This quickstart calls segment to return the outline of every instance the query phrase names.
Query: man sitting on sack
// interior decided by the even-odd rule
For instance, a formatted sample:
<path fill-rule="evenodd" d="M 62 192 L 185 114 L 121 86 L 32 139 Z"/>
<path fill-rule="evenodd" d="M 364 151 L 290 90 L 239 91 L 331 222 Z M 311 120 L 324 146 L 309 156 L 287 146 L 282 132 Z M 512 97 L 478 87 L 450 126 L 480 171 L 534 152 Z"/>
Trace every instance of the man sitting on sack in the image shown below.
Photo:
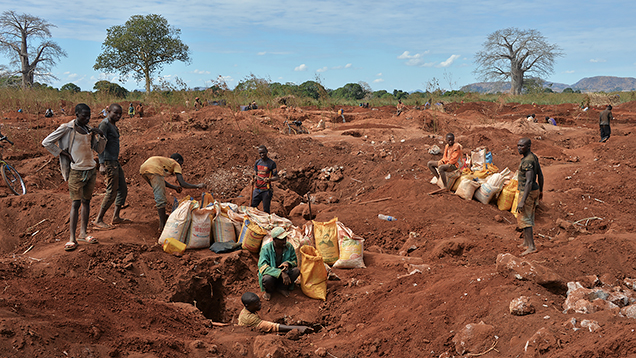
<path fill-rule="evenodd" d="M 297 265 L 297 257 L 293 246 L 286 241 L 287 231 L 281 227 L 276 227 L 270 232 L 273 240 L 262 247 L 260 252 L 258 264 L 259 270 L 258 274 L 261 291 L 265 291 L 262 299 L 269 301 L 273 292 L 277 291 L 287 298 L 289 295 L 289 291 L 293 290 L 295 281 L 300 275 L 300 271 Z"/>
<path fill-rule="evenodd" d="M 462 155 L 462 146 L 458 143 L 455 142 L 455 137 L 453 133 L 448 133 L 446 136 L 446 145 L 444 151 L 443 158 L 438 161 L 428 161 L 428 167 L 434 176 L 433 180 L 430 182 L 433 184 L 437 184 L 438 180 L 442 179 L 443 187 L 448 189 L 447 174 L 458 169 L 457 165 L 459 159 Z"/>

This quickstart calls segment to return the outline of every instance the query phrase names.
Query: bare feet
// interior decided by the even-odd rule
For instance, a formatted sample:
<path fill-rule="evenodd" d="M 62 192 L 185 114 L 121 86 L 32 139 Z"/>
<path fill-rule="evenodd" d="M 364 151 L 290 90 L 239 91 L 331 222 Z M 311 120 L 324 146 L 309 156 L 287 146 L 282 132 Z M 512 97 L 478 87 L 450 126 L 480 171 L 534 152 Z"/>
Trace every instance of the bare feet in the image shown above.
<path fill-rule="evenodd" d="M 265 301 L 269 301 L 271 298 L 271 294 L 267 292 L 266 291 L 263 295 L 263 300 Z"/>
<path fill-rule="evenodd" d="M 112 220 L 112 224 L 119 224 L 133 222 L 129 219 L 121 218 L 113 218 Z"/>
<path fill-rule="evenodd" d="M 288 290 L 283 289 L 279 289 L 278 292 L 285 297 L 289 297 L 290 293 Z"/>
<path fill-rule="evenodd" d="M 114 228 L 110 225 L 109 225 L 102 221 L 94 221 L 93 224 L 97 229 L 106 230 L 107 230 Z"/>
<path fill-rule="evenodd" d="M 530 248 L 530 247 L 524 251 L 520 256 L 524 256 L 535 252 L 537 251 L 536 247 Z"/>

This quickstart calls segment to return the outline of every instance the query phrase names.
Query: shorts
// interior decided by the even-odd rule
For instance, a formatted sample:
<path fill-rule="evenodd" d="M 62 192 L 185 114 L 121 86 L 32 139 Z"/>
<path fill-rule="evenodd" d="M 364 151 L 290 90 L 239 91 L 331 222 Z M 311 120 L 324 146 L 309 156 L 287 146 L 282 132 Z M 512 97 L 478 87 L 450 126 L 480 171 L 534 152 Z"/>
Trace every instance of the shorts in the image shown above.
<path fill-rule="evenodd" d="M 70 169 L 68 182 L 70 197 L 72 201 L 76 201 L 80 200 L 85 201 L 90 201 L 96 184 L 96 168 L 88 170 L 80 170 Z"/>
<path fill-rule="evenodd" d="M 535 220 L 535 209 L 538 204 L 539 200 L 539 190 L 532 190 L 528 195 L 522 209 L 517 216 L 517 223 L 519 229 L 524 229 L 528 227 L 533 227 Z M 520 199 L 523 195 L 523 192 L 519 192 Z"/>
<path fill-rule="evenodd" d="M 167 205 L 165 179 L 162 175 L 148 174 L 142 174 L 143 178 L 146 180 L 153 190 L 154 199 L 156 203 L 156 208 L 165 208 Z"/>

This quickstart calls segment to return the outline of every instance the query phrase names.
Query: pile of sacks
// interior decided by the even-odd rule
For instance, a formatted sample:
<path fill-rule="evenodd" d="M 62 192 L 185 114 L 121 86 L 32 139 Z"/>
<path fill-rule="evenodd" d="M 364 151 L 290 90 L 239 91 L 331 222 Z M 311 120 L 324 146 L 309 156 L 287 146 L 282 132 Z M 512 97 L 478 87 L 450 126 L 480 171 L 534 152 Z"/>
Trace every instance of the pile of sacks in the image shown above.
<path fill-rule="evenodd" d="M 197 249 L 208 248 L 219 253 L 215 248 L 223 248 L 226 252 L 241 248 L 255 255 L 259 255 L 262 246 L 272 241 L 271 231 L 278 226 L 289 232 L 285 240 L 294 247 L 301 272 L 301 287 L 304 293 L 313 298 L 326 299 L 326 282 L 330 264 L 334 268 L 365 268 L 363 257 L 363 238 L 356 235 L 336 218 L 326 222 L 308 221 L 301 227 L 294 226 L 290 220 L 274 214 L 268 214 L 255 208 L 215 201 L 211 195 L 206 193 L 200 201 L 187 197 L 175 203 L 174 208 L 168 219 L 158 242 L 168 253 L 182 253 L 187 249 Z"/>
<path fill-rule="evenodd" d="M 459 170 L 447 176 L 447 184 L 449 189 L 457 195 L 466 200 L 472 200 L 473 198 L 484 204 L 495 203 L 501 211 L 509 210 L 514 212 L 514 208 L 516 208 L 518 199 L 518 188 L 517 173 L 513 173 L 507 168 L 501 171 L 492 163 L 492 154 L 485 149 L 481 148 L 473 151 L 458 163 Z"/>

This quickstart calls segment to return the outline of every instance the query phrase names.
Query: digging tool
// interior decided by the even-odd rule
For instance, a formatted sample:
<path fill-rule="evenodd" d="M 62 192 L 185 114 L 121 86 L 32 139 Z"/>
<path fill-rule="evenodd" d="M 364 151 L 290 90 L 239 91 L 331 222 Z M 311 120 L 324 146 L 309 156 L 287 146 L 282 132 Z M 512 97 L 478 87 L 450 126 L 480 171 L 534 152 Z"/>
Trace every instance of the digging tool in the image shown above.
<path fill-rule="evenodd" d="M 309 193 L 306 194 L 308 202 L 309 214 L 308 220 L 313 220 L 315 217 L 316 216 L 312 214 L 311 205 L 311 199 Z"/>

